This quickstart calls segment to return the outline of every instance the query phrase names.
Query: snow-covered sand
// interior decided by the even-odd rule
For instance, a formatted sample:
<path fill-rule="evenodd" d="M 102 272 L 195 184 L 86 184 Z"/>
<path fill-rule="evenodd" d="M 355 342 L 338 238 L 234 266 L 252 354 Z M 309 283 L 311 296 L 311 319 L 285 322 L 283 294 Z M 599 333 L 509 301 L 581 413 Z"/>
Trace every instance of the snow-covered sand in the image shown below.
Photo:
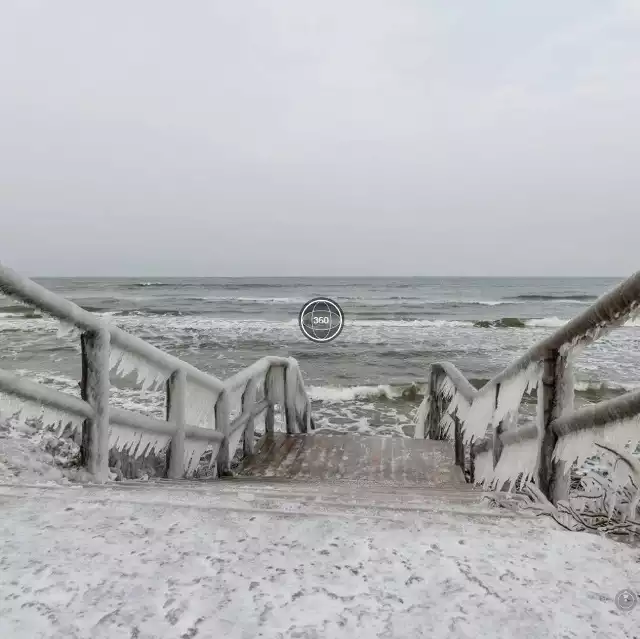
<path fill-rule="evenodd" d="M 425 495 L 424 510 L 402 510 L 404 499 L 399 495 L 397 508 L 381 512 L 332 507 L 330 495 L 324 502 L 311 487 L 230 482 L 194 487 L 190 484 L 39 487 L 0 486 L 0 638 L 5 639 L 41 637 L 111 639 L 302 637 L 435 637 L 640 637 L 640 608 L 623 614 L 614 604 L 615 593 L 624 588 L 640 589 L 640 552 L 590 535 L 554 530 L 540 519 L 464 516 L 464 504 L 448 512 L 428 512 L 432 499 Z M 338 497 L 342 503 L 350 493 L 347 488 Z"/>

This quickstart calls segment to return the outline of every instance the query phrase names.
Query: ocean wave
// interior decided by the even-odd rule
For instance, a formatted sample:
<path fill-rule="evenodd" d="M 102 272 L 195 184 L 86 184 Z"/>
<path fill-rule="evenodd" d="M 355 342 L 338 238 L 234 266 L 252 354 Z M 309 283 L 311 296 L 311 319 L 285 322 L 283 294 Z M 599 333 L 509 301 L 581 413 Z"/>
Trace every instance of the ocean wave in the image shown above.
<path fill-rule="evenodd" d="M 524 294 L 503 298 L 506 300 L 537 301 L 547 301 L 570 302 L 586 302 L 596 300 L 597 296 L 589 294 L 557 295 L 549 294 L 550 295 L 534 294 Z"/>
<path fill-rule="evenodd" d="M 149 316 L 176 317 L 189 316 L 189 313 L 185 313 L 179 310 L 173 309 L 133 309 L 105 312 L 103 314 L 118 317 L 140 317 Z"/>
<path fill-rule="evenodd" d="M 181 285 L 178 283 L 174 283 L 159 281 L 148 281 L 146 282 L 138 282 L 125 286 L 125 288 L 132 288 L 163 287 L 168 287 Z"/>
<path fill-rule="evenodd" d="M 341 387 L 335 386 L 310 386 L 306 389 L 308 394 L 312 401 L 319 401 L 329 403 L 341 403 L 356 400 L 373 399 L 385 399 L 389 400 L 404 399 L 409 399 L 414 400 L 424 395 L 424 384 L 412 384 L 410 385 L 382 385 Z"/>
<path fill-rule="evenodd" d="M 475 328 L 559 328 L 568 323 L 570 319 L 554 317 L 536 318 L 528 318 L 506 317 L 493 320 L 477 320 L 471 323 Z M 632 318 L 626 322 L 624 326 L 629 327 L 640 327 L 640 318 Z"/>
<path fill-rule="evenodd" d="M 640 387 L 640 383 L 630 383 L 607 381 L 584 381 L 576 380 L 574 383 L 574 388 L 577 393 L 588 393 L 605 391 L 609 391 L 618 394 L 638 389 Z"/>
<path fill-rule="evenodd" d="M 45 317 L 42 313 L 33 309 L 24 308 L 19 311 L 14 311 L 8 312 L 4 311 L 0 311 L 0 318 L 5 319 L 39 319 Z"/>
<path fill-rule="evenodd" d="M 425 382 L 417 381 L 410 384 L 390 384 L 347 386 L 308 386 L 306 390 L 312 401 L 318 401 L 326 403 L 346 403 L 356 400 L 397 400 L 414 402 L 422 399 L 426 386 Z M 608 394 L 617 395 L 640 388 L 640 383 L 629 383 L 609 381 L 576 381 L 574 387 L 576 392 L 580 394 L 599 394 L 604 396 Z M 480 388 L 490 380 L 488 378 L 470 380 L 476 388 Z"/>

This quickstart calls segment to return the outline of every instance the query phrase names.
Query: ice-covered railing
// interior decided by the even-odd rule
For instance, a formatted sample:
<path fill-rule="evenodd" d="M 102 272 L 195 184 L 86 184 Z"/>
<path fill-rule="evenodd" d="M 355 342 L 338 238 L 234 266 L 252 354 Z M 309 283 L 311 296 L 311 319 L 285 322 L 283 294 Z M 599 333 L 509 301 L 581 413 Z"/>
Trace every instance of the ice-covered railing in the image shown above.
<path fill-rule="evenodd" d="M 265 434 L 274 430 L 274 412 L 278 408 L 283 411 L 288 433 L 305 432 L 313 427 L 310 404 L 297 362 L 294 358 L 265 357 L 224 382 L 134 336 L 0 264 L 0 291 L 60 320 L 63 333 L 79 335 L 82 359 L 81 397 L 75 397 L 0 370 L 0 411 L 6 415 L 20 414 L 21 419 L 40 418 L 46 423 L 82 428 L 81 461 L 98 481 L 104 481 L 109 475 L 108 461 L 109 449 L 116 448 L 138 457 L 167 448 L 167 476 L 174 479 L 192 475 L 205 451 L 211 450 L 211 464 L 216 463 L 218 474 L 225 474 L 241 442 L 243 453 L 253 453 L 255 422 L 263 417 Z M 111 374 L 125 378 L 135 374 L 137 384 L 146 389 L 164 386 L 166 390 L 166 421 L 110 406 Z"/>
<path fill-rule="evenodd" d="M 567 496 L 571 467 L 590 456 L 596 444 L 634 451 L 640 441 L 640 392 L 632 392 L 615 399 L 574 411 L 572 361 L 582 348 L 623 324 L 640 310 L 640 272 L 637 272 L 549 337 L 538 343 L 477 391 L 454 366 L 448 363 L 432 364 L 425 397 L 418 411 L 415 436 L 419 438 L 450 439 L 454 441 L 457 462 L 471 480 L 499 490 L 510 482 L 534 480 L 547 498 L 555 502 Z M 526 426 L 518 425 L 520 406 L 525 395 L 536 393 L 536 423 Z"/>

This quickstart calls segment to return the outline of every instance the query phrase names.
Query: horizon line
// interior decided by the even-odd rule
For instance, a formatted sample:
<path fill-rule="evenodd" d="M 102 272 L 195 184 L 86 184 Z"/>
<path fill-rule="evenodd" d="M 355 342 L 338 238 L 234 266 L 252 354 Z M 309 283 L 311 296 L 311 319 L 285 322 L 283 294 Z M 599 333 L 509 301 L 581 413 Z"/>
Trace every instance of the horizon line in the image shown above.
<path fill-rule="evenodd" d="M 439 274 L 431 275 L 402 275 L 398 274 L 382 275 L 371 274 L 367 275 L 352 275 L 348 274 L 334 275 L 169 275 L 147 274 L 117 275 L 88 275 L 77 274 L 73 275 L 35 275 L 27 276 L 33 279 L 146 279 L 152 278 L 163 279 L 268 279 L 337 279 L 341 278 L 360 279 L 383 278 L 387 279 L 396 278 L 415 278 L 444 279 L 448 278 L 483 279 L 499 278 L 504 279 L 549 279 L 572 278 L 592 279 L 596 278 L 609 279 L 624 279 L 630 276 L 612 275 L 571 275 L 567 274 L 549 275 L 472 275 L 468 274 L 448 275 Z"/>

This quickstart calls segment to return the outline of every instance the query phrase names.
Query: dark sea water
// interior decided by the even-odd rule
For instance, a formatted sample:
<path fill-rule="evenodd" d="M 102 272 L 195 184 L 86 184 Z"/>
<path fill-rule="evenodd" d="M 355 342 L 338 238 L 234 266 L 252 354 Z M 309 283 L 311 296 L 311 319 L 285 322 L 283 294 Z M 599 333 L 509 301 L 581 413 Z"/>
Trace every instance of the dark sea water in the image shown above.
<path fill-rule="evenodd" d="M 406 434 L 419 400 L 402 397 L 408 386 L 424 383 L 431 362 L 450 361 L 479 386 L 539 340 L 588 307 L 597 297 L 619 283 L 618 279 L 580 278 L 317 278 L 77 279 L 38 279 L 41 284 L 93 312 L 107 315 L 120 327 L 218 377 L 225 378 L 265 355 L 285 355 L 297 358 L 303 370 L 317 420 L 323 427 L 390 434 Z M 9 299 L 0 297 L 0 365 L 67 392 L 77 393 L 80 368 L 78 345 L 73 339 L 57 337 L 58 323 L 21 307 Z M 577 388 L 586 402 L 640 386 L 640 321 L 635 320 L 589 347 L 577 362 Z M 345 327 L 337 341 L 318 345 L 307 340 L 298 329 L 298 313 L 305 302 L 316 296 L 327 296 L 340 303 L 345 315 Z M 123 406 L 157 414 L 162 412 L 162 394 L 121 387 L 114 390 L 115 401 Z"/>

